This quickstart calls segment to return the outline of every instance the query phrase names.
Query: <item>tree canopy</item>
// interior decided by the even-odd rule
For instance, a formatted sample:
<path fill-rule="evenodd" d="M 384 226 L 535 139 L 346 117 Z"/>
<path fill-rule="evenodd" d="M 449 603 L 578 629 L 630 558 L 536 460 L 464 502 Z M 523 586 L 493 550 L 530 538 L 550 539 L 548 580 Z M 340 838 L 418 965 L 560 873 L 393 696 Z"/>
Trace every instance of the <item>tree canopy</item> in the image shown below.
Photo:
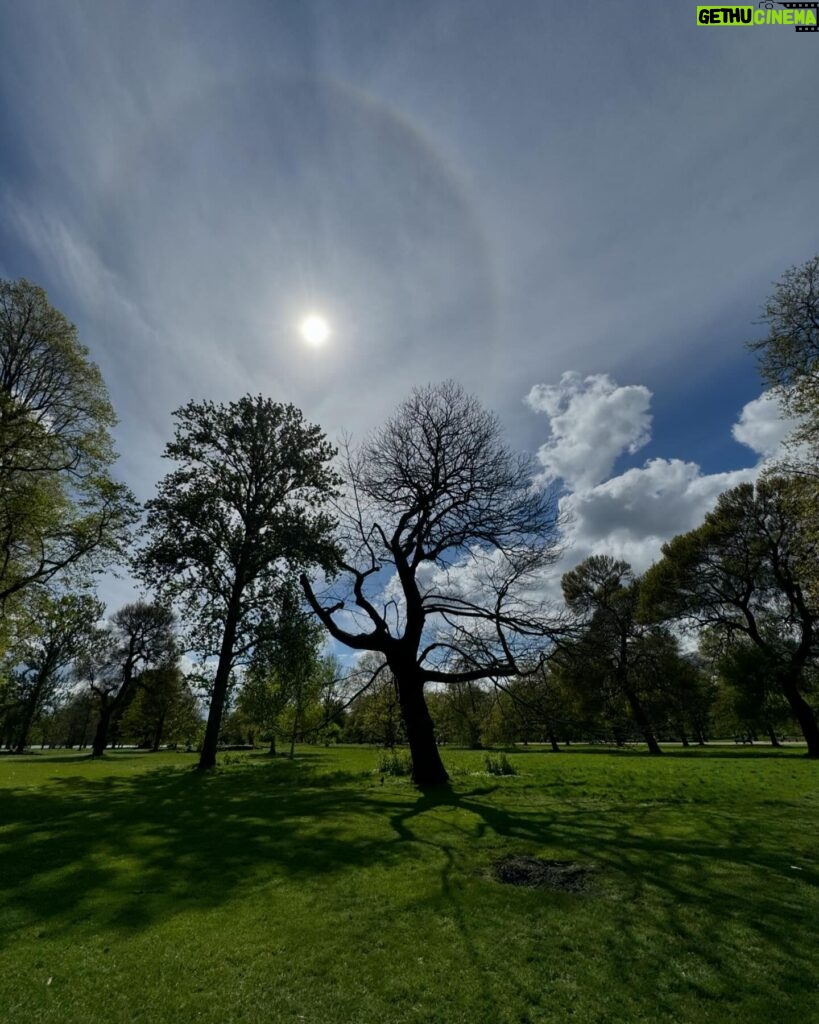
<path fill-rule="evenodd" d="M 815 713 L 802 693 L 806 668 L 817 653 L 817 607 L 812 594 L 803 587 L 800 570 L 804 561 L 806 538 L 819 536 L 815 523 L 803 523 L 793 514 L 792 482 L 781 476 L 761 479 L 756 485 L 743 484 L 722 494 L 702 526 L 663 545 L 663 558 L 646 573 L 643 584 L 643 609 L 647 615 L 686 620 L 700 627 L 716 627 L 729 639 L 736 635 L 753 643 L 765 656 L 771 672 L 802 729 L 810 757 L 819 757 L 819 731 Z"/>
<path fill-rule="evenodd" d="M 113 560 L 124 557 L 128 531 L 137 516 L 130 491 L 110 475 L 115 456 L 110 431 L 116 421 L 100 372 L 78 340 L 76 328 L 49 304 L 43 289 L 24 281 L 0 281 L 0 602 L 4 602 L 33 584 L 44 583 L 69 571 L 98 572 Z"/>
<path fill-rule="evenodd" d="M 158 483 L 157 496 L 146 503 L 147 518 L 136 571 L 149 586 L 181 606 L 190 625 L 186 644 L 204 658 L 217 658 L 200 768 L 213 767 L 229 679 L 236 664 L 250 657 L 270 609 L 297 572 L 318 569 L 333 571 L 338 555 L 333 537 L 334 521 L 325 506 L 339 481 L 330 464 L 334 451 L 319 427 L 306 423 L 296 407 L 248 395 L 231 403 L 192 402 L 176 411 L 175 437 L 166 447 L 165 456 L 178 466 Z"/>
<path fill-rule="evenodd" d="M 67 684 L 74 661 L 84 652 L 104 611 L 104 606 L 90 593 L 52 594 L 42 588 L 32 588 L 24 607 L 18 610 L 15 625 L 16 636 L 6 658 L 13 684 L 12 704 L 17 728 L 15 748 L 21 754 L 27 745 L 32 726 L 43 709 Z"/>
<path fill-rule="evenodd" d="M 146 669 L 174 668 L 179 653 L 175 631 L 175 618 L 171 609 L 158 603 L 135 601 L 120 608 L 87 646 L 79 663 L 80 674 L 85 677 L 98 702 L 98 719 L 93 744 L 93 755 L 98 757 L 103 755 L 113 722 L 122 715 L 133 699 L 142 674 Z"/>
<path fill-rule="evenodd" d="M 758 354 L 760 371 L 763 378 L 780 396 L 787 411 L 802 421 L 796 432 L 794 440 L 808 443 L 815 455 L 819 450 L 819 255 L 801 265 L 787 270 L 766 303 L 762 318 L 769 328 L 768 336 L 750 344 Z"/>
<path fill-rule="evenodd" d="M 667 638 L 659 637 L 657 628 L 640 622 L 637 615 L 640 585 L 628 563 L 604 555 L 592 555 L 564 575 L 561 582 L 567 606 L 585 621 L 579 641 L 560 652 L 563 664 L 607 687 L 609 695 L 625 700 L 637 726 L 652 754 L 661 753 L 641 692 L 652 675 L 651 668 L 659 645 Z"/>

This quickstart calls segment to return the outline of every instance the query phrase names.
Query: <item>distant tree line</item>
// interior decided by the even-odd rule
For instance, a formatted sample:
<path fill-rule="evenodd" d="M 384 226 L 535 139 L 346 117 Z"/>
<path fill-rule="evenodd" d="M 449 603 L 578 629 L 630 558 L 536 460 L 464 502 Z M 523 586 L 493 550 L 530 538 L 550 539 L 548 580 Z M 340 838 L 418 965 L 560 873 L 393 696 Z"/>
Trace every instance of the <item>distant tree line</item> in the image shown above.
<path fill-rule="evenodd" d="M 661 559 L 640 578 L 624 560 L 595 554 L 562 575 L 563 610 L 546 601 L 545 580 L 563 554 L 557 494 L 533 487 L 533 463 L 506 446 L 499 421 L 453 381 L 416 389 L 378 431 L 340 454 L 294 406 L 251 394 L 231 403 L 191 402 L 175 412 L 175 433 L 164 452 L 174 465 L 143 509 L 113 473 L 115 417 L 102 379 L 72 325 L 28 281 L 0 282 L 0 746 L 19 753 L 37 743 L 85 748 L 98 757 L 116 743 L 197 749 L 203 771 L 214 765 L 220 745 L 260 745 L 292 756 L 297 742 L 408 745 L 414 779 L 421 787 L 447 781 L 440 746 L 544 743 L 556 752 L 569 743 L 642 743 L 656 756 L 667 742 L 802 738 L 810 757 L 819 757 L 817 617 L 819 613 L 819 257 L 786 272 L 764 308 L 768 337 L 753 343 L 764 379 L 798 423 L 785 456 L 756 480 L 725 492 L 700 526 L 664 545 Z M 126 567 L 145 589 L 140 598 L 108 616 L 94 589 L 101 572 Z"/>

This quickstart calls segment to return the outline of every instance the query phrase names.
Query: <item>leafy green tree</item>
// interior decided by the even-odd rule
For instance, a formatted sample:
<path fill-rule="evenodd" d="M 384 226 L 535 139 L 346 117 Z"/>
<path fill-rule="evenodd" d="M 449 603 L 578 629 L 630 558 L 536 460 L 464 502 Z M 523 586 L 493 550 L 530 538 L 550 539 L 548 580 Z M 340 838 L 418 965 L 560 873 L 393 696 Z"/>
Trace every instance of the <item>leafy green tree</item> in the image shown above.
<path fill-rule="evenodd" d="M 94 695 L 89 689 L 70 690 L 59 703 L 51 715 L 50 732 L 53 742 L 61 746 L 85 748 L 93 734 L 92 727 L 95 721 L 96 703 Z"/>
<path fill-rule="evenodd" d="M 676 640 L 666 634 L 656 652 L 653 668 L 654 676 L 658 681 L 657 694 L 658 713 L 665 713 L 671 733 L 677 735 L 685 747 L 689 746 L 691 736 L 699 745 L 704 745 L 711 710 L 715 697 L 715 688 L 696 654 L 682 654 Z"/>
<path fill-rule="evenodd" d="M 448 741 L 474 749 L 481 749 L 484 745 L 484 737 L 496 699 L 495 692 L 473 681 L 453 683 L 442 692 L 436 706 L 435 725 L 438 736 L 445 736 Z"/>
<path fill-rule="evenodd" d="M 9 656 L 18 724 L 16 751 L 21 754 L 28 744 L 31 727 L 44 709 L 67 684 L 73 662 L 82 654 L 104 610 L 104 605 L 92 595 L 86 594 L 56 596 L 41 589 L 30 594 L 24 614 L 17 616 L 18 641 L 12 645 Z"/>
<path fill-rule="evenodd" d="M 138 601 L 126 605 L 113 615 L 107 628 L 100 630 L 87 646 L 78 667 L 98 701 L 98 720 L 92 744 L 93 756 L 98 757 L 103 755 L 112 725 L 126 710 L 133 699 L 142 673 L 149 668 L 167 668 L 175 663 L 178 651 L 175 633 L 175 618 L 170 608 L 161 604 Z"/>
<path fill-rule="evenodd" d="M 405 741 L 406 737 L 403 725 L 399 703 L 394 680 L 386 673 L 374 683 L 373 687 L 359 697 L 353 705 L 346 734 L 357 742 L 376 744 L 391 749 Z"/>
<path fill-rule="evenodd" d="M 571 738 L 578 726 L 577 717 L 574 707 L 574 694 L 564 684 L 564 680 L 555 664 L 543 663 L 533 672 L 525 674 L 502 685 L 497 706 L 500 718 L 506 727 L 498 732 L 507 741 L 528 743 L 532 741 L 548 740 L 554 753 L 559 751 L 558 735 Z"/>
<path fill-rule="evenodd" d="M 819 503 L 819 256 L 815 256 L 804 264 L 787 270 L 766 303 L 761 321 L 768 325 L 768 336 L 749 345 L 757 354 L 761 376 L 779 398 L 785 412 L 795 418 L 797 425 L 786 443 L 785 454 L 778 460 L 777 473 L 788 472 L 794 478 L 789 494 L 796 516 L 802 520 L 808 531 Z M 800 576 L 803 587 L 819 593 L 819 566 L 809 556 L 803 560 Z M 815 545 L 816 537 L 805 534 L 809 548 Z"/>
<path fill-rule="evenodd" d="M 7 666 L 0 663 L 0 746 L 10 747 L 14 736 L 17 702 L 11 677 Z"/>
<path fill-rule="evenodd" d="M 89 574 L 100 571 L 113 559 L 121 558 L 137 513 L 129 490 L 110 476 L 115 457 L 110 432 L 116 421 L 99 369 L 88 358 L 88 350 L 78 342 L 76 328 L 49 304 L 44 291 L 26 281 L 0 281 L 0 607 L 35 583 L 43 584 L 68 572 Z"/>
<path fill-rule="evenodd" d="M 277 596 L 275 615 L 270 608 L 257 629 L 255 645 L 248 664 L 237 706 L 251 720 L 257 723 L 269 739 L 271 756 L 276 754 L 276 737 L 286 732 L 290 740 L 290 756 L 293 756 L 296 739 L 305 727 L 305 714 L 309 706 L 317 700 L 320 688 L 320 651 L 323 640 L 323 630 L 313 617 L 300 606 L 299 595 L 294 587 L 284 586 Z"/>
<path fill-rule="evenodd" d="M 361 659 L 349 676 L 358 694 L 351 704 L 350 714 L 345 726 L 345 737 L 356 742 L 377 744 L 390 749 L 406 741 L 396 683 L 385 660 L 374 652 L 367 652 Z"/>
<path fill-rule="evenodd" d="M 639 656 L 634 666 L 634 675 L 638 691 L 644 694 L 644 702 L 648 716 L 658 733 L 681 741 L 684 746 L 689 746 L 697 710 L 702 711 L 701 701 L 705 699 L 701 687 L 703 683 L 700 671 L 690 659 L 682 654 L 678 639 L 666 629 L 654 626 L 643 634 L 637 649 Z"/>
<path fill-rule="evenodd" d="M 201 722 L 197 708 L 197 701 L 184 674 L 176 665 L 168 664 L 140 672 L 136 693 L 122 719 L 121 728 L 124 734 L 134 736 L 140 745 L 158 751 L 164 737 L 169 737 L 175 740 L 190 741 L 197 733 Z"/>
<path fill-rule="evenodd" d="M 580 636 L 565 640 L 554 654 L 550 662 L 550 669 L 557 678 L 563 691 L 570 694 L 579 736 L 586 739 L 612 741 L 619 747 L 639 736 L 622 690 L 618 687 L 616 676 L 611 670 L 611 663 L 606 657 L 606 647 L 601 648 L 592 632 L 587 631 Z"/>
<path fill-rule="evenodd" d="M 273 757 L 277 751 L 277 740 L 281 725 L 281 718 L 290 698 L 286 684 L 274 668 L 265 665 L 261 657 L 256 657 L 249 665 L 237 701 L 237 708 L 244 716 L 246 720 L 258 727 L 260 735 L 269 742 L 269 753 Z"/>
<path fill-rule="evenodd" d="M 332 655 L 324 654 L 317 657 L 307 678 L 302 711 L 299 716 L 297 738 L 304 743 L 325 743 L 338 742 L 342 731 L 348 701 L 345 696 L 350 682 L 342 672 L 336 658 Z M 285 711 L 283 718 L 287 718 L 296 706 L 294 701 Z M 324 630 L 319 626 L 318 637 L 321 643 L 324 638 Z M 288 734 L 292 733 L 292 723 Z"/>
<path fill-rule="evenodd" d="M 199 768 L 208 769 L 215 764 L 221 722 L 232 670 L 253 655 L 268 610 L 289 578 L 299 571 L 332 570 L 338 557 L 333 540 L 334 521 L 324 508 L 338 481 L 329 464 L 335 452 L 317 426 L 307 424 L 296 407 L 249 395 L 231 403 L 193 402 L 176 411 L 176 436 L 166 447 L 165 456 L 178 464 L 159 484 L 157 496 L 148 503 L 144 546 L 138 556 L 137 572 L 166 598 L 180 604 L 192 626 L 188 648 L 217 659 Z"/>
<path fill-rule="evenodd" d="M 234 705 L 228 704 L 222 720 L 219 737 L 220 746 L 227 747 L 248 746 L 255 747 L 257 724 L 245 711 L 243 706 L 237 701 Z"/>
<path fill-rule="evenodd" d="M 333 654 L 324 653 L 319 660 L 316 673 L 316 688 L 321 715 L 319 726 L 316 733 L 316 738 L 327 745 L 331 742 L 339 742 L 343 729 L 349 701 L 349 681 L 338 660 Z"/>
<path fill-rule="evenodd" d="M 720 679 L 728 688 L 732 697 L 733 712 L 745 733 L 765 732 L 775 748 L 780 745 L 776 730 L 781 730 L 790 717 L 790 709 L 776 681 L 776 665 L 770 663 L 765 653 L 753 643 L 744 638 L 737 638 L 724 648 L 717 663 Z"/>
<path fill-rule="evenodd" d="M 762 320 L 770 328 L 767 337 L 751 344 L 751 348 L 758 353 L 760 371 L 763 378 L 779 395 L 787 412 L 801 420 L 793 439 L 797 443 L 807 443 L 813 452 L 814 474 L 816 457 L 819 453 L 819 256 L 815 256 L 802 265 L 788 269 L 766 303 Z"/>
<path fill-rule="evenodd" d="M 533 488 L 531 461 L 516 455 L 504 444 L 498 419 L 451 381 L 415 390 L 391 418 L 356 451 L 348 451 L 346 463 L 347 504 L 340 524 L 345 550 L 342 580 L 330 595 L 317 595 L 306 574 L 301 581 L 311 607 L 336 640 L 354 650 L 378 652 L 386 661 L 395 680 L 412 758 L 414 782 L 423 787 L 447 782 L 424 692 L 428 684 L 454 684 L 517 675 L 520 661 L 530 655 L 548 629 L 549 613 L 535 598 L 532 583 L 556 559 L 557 518 L 553 497 Z M 391 573 L 395 594 L 384 596 L 385 573 Z M 338 619 L 343 608 L 349 617 Z"/>
<path fill-rule="evenodd" d="M 273 658 L 276 673 L 283 681 L 290 696 L 287 706 L 291 712 L 289 757 L 293 759 L 296 740 L 302 736 L 306 728 L 317 723 L 307 723 L 305 715 L 309 707 L 317 703 L 321 684 L 319 672 L 321 647 L 323 642 L 323 629 L 315 618 L 298 605 L 295 593 L 289 591 L 285 594 Z"/>
<path fill-rule="evenodd" d="M 561 583 L 567 606 L 584 621 L 584 633 L 580 642 L 567 649 L 563 659 L 572 662 L 574 670 L 597 682 L 626 701 L 636 725 L 653 755 L 662 753 L 645 706 L 644 694 L 651 689 L 656 676 L 650 668 L 653 629 L 639 622 L 637 615 L 640 589 L 629 564 L 608 556 L 593 555 L 563 576 Z"/>
<path fill-rule="evenodd" d="M 803 694 L 806 676 L 817 653 L 817 606 L 810 590 L 803 587 L 801 575 L 808 545 L 813 545 L 813 560 L 819 554 L 817 522 L 817 509 L 807 523 L 794 515 L 791 480 L 774 477 L 760 480 L 755 487 L 747 483 L 724 493 L 701 527 L 675 538 L 663 547 L 663 557 L 644 577 L 642 594 L 646 614 L 714 628 L 729 640 L 738 637 L 755 645 L 767 661 L 772 679 L 789 705 L 806 739 L 809 757 L 819 757 L 819 729 L 815 712 Z"/>

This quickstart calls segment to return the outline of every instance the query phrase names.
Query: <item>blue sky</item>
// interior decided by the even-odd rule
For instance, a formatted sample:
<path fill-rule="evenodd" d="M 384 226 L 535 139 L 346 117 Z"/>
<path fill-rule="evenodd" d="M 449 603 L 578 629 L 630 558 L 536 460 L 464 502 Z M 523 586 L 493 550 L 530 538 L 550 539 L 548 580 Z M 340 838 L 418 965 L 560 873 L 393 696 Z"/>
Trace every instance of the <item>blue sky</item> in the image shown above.
<path fill-rule="evenodd" d="M 694 525 L 723 486 L 755 471 L 764 452 L 732 438 L 732 427 L 761 390 L 745 341 L 756 336 L 760 306 L 783 270 L 819 252 L 817 215 L 819 38 L 784 27 L 701 28 L 693 4 L 422 0 L 123 3 L 0 0 L 0 138 L 0 276 L 31 278 L 73 319 L 103 371 L 119 416 L 120 472 L 142 499 L 152 495 L 174 408 L 191 398 L 231 399 L 249 390 L 294 402 L 333 436 L 346 429 L 358 436 L 383 420 L 413 385 L 455 376 L 499 413 L 514 444 L 550 458 L 556 443 L 552 415 L 523 401 L 536 384 L 566 406 L 560 459 L 583 456 L 583 431 L 604 429 L 613 403 L 637 419 L 611 439 L 611 466 L 566 490 L 577 517 L 571 538 L 575 557 L 611 546 L 643 568 L 659 548 L 664 505 L 683 511 L 673 525 Z M 306 350 L 294 325 L 313 308 L 329 317 L 334 335 L 322 351 Z M 745 412 L 746 438 L 770 433 L 771 407 L 762 403 Z M 125 584 L 107 588 L 111 602 L 125 594 Z M 607 375 L 605 385 L 582 382 L 591 375 Z"/>

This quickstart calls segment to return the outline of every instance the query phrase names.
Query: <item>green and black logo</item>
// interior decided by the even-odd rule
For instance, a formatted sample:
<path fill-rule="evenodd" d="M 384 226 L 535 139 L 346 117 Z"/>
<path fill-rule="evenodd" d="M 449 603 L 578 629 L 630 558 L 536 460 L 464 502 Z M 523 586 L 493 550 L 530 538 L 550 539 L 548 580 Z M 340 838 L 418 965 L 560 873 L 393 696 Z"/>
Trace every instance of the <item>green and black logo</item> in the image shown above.
<path fill-rule="evenodd" d="M 713 5 L 697 7 L 697 25 L 746 26 L 789 25 L 795 27 L 796 32 L 819 32 L 819 1 L 792 3 L 775 3 L 770 0 L 763 0 L 756 6 L 723 6 Z"/>

